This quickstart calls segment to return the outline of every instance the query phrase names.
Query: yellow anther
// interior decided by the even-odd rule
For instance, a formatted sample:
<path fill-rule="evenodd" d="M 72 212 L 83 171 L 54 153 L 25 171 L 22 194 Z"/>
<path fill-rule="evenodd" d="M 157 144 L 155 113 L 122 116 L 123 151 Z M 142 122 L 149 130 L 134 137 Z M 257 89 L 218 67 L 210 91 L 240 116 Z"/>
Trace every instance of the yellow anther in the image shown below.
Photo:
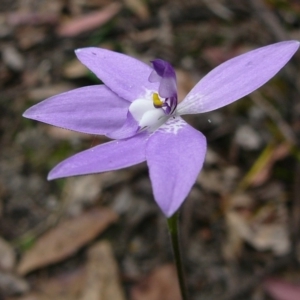
<path fill-rule="evenodd" d="M 158 108 L 163 106 L 164 103 L 160 100 L 159 95 L 157 93 L 153 93 L 153 101 L 154 107 Z"/>

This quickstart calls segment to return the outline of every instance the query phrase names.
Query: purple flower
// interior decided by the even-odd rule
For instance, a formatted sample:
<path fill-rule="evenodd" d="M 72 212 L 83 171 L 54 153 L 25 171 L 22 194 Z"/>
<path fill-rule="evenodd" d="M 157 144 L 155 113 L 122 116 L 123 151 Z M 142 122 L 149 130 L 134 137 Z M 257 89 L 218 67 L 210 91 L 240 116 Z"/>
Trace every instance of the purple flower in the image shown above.
<path fill-rule="evenodd" d="M 77 58 L 100 78 L 104 84 L 79 88 L 50 98 L 30 108 L 23 114 L 26 117 L 60 127 L 85 133 L 104 135 L 114 140 L 79 153 L 58 164 L 50 173 L 48 179 L 52 179 L 116 170 L 147 161 L 155 200 L 165 215 L 169 217 L 175 213 L 189 193 L 202 167 L 206 152 L 206 140 L 203 134 L 193 128 L 182 119 L 180 115 L 203 113 L 225 106 L 247 95 L 261 86 L 271 78 L 288 62 L 299 46 L 299 41 L 285 41 L 257 49 L 236 57 L 218 66 L 198 82 L 181 103 L 177 102 L 177 90 L 176 77 L 173 67 L 165 61 L 158 59 L 152 61 L 152 67 L 126 55 L 99 48 L 84 48 L 76 51 Z"/>

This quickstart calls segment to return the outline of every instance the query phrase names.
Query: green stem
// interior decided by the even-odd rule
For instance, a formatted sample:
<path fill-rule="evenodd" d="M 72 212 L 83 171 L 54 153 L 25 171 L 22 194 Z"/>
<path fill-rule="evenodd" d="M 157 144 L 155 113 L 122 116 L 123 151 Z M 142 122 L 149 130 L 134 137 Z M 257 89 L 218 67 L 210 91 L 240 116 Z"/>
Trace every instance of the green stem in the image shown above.
<path fill-rule="evenodd" d="M 183 267 L 180 250 L 179 236 L 178 229 L 178 213 L 177 211 L 174 215 L 167 219 L 168 227 L 171 239 L 172 246 L 175 260 L 178 277 L 182 299 L 183 300 L 188 300 L 187 292 Z"/>

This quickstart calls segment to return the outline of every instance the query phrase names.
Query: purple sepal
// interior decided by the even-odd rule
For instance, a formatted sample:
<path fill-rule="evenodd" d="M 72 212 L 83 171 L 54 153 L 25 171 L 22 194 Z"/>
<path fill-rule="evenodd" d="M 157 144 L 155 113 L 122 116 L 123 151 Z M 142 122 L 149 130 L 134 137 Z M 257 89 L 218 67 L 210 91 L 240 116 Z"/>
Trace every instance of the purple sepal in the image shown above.
<path fill-rule="evenodd" d="M 162 128 L 157 130 L 154 134 L 150 136 L 146 148 L 146 154 L 150 177 L 152 184 L 154 196 L 157 203 L 165 215 L 169 217 L 173 215 L 181 205 L 190 191 L 202 167 L 206 152 L 206 140 L 203 134 L 193 128 L 180 118 L 170 119 Z"/>
<path fill-rule="evenodd" d="M 136 59 L 121 53 L 94 47 L 77 49 L 75 52 L 79 60 L 102 80 L 104 84 L 120 97 L 131 102 L 145 95 L 145 90 L 157 90 L 159 84 L 149 82 L 148 77 L 152 70 L 150 66 Z"/>
<path fill-rule="evenodd" d="M 148 134 L 142 133 L 129 139 L 119 140 L 114 141 L 99 145 L 85 151 L 79 153 L 59 163 L 48 175 L 48 180 L 72 176 L 92 174 L 125 168 L 145 161 L 145 152 L 146 142 L 148 138 Z"/>
<path fill-rule="evenodd" d="M 128 109 L 130 102 L 126 101 L 119 97 L 104 85 L 95 85 L 76 89 L 49 98 L 31 107 L 24 112 L 23 116 L 27 118 L 43 122 L 48 124 L 67 129 L 89 134 L 103 134 L 105 135 L 110 132 L 115 131 L 121 127 L 125 122 Z"/>
<path fill-rule="evenodd" d="M 186 114 L 193 114 L 211 111 L 229 104 L 247 95 L 260 87 L 273 77 L 291 58 L 299 47 L 299 41 L 285 41 L 262 47 L 233 58 L 225 62 L 218 66 L 201 79 L 178 106 L 177 112 L 179 115 Z"/>

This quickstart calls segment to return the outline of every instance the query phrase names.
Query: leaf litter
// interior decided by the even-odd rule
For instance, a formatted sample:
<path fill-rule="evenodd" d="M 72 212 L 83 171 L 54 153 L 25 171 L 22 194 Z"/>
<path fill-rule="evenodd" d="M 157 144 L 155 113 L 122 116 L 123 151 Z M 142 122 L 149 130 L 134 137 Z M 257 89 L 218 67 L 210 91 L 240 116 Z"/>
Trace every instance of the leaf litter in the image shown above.
<path fill-rule="evenodd" d="M 30 249 L 23 255 L 17 268 L 17 274 L 24 275 L 34 270 L 60 261 L 75 253 L 83 246 L 92 240 L 107 228 L 109 225 L 117 220 L 117 214 L 110 210 L 105 208 L 94 208 L 74 218 L 64 221 L 54 228 L 49 231 L 39 238 L 32 248 Z"/>
<path fill-rule="evenodd" d="M 146 62 L 157 57 L 171 61 L 178 71 L 179 92 L 183 95 L 209 70 L 228 58 L 244 51 L 292 36 L 299 38 L 298 11 L 297 0 L 282 4 L 272 1 L 252 0 L 248 2 L 230 0 L 213 3 L 209 1 L 116 1 L 119 10 L 105 11 L 112 2 L 107 0 L 35 1 L 0 1 L 0 35 L 1 41 L 0 80 L 1 91 L 0 108 L 0 235 L 9 245 L 0 259 L 0 276 L 8 285 L 0 287 L 0 296 L 6 300 L 74 300 L 84 296 L 90 276 L 98 271 L 92 267 L 93 263 L 105 266 L 109 259 L 101 262 L 98 242 L 93 242 L 110 224 L 115 223 L 110 240 L 112 251 L 110 258 L 117 257 L 110 269 L 114 275 L 112 282 L 120 282 L 125 299 L 161 299 L 165 295 L 174 300 L 174 268 L 164 265 L 172 260 L 164 221 L 155 206 L 145 166 L 106 174 L 106 182 L 82 179 L 66 182 L 46 182 L 46 173 L 58 159 L 95 144 L 95 137 L 74 135 L 23 121 L 20 116 L 27 106 L 43 98 L 74 87 L 95 84 L 95 78 L 74 62 L 73 49 L 88 46 L 106 47 L 138 57 Z M 277 288 L 287 297 L 295 292 L 297 298 L 299 272 L 294 271 L 300 259 L 292 255 L 297 252 L 294 245 L 299 245 L 299 237 L 296 233 L 299 222 L 299 174 L 297 142 L 299 134 L 299 86 L 294 81 L 298 76 L 299 55 L 288 70 L 279 74 L 270 86 L 231 107 L 199 117 L 188 117 L 186 121 L 205 132 L 210 144 L 205 167 L 183 209 L 182 228 L 185 260 L 192 300 L 256 299 L 281 298 L 273 291 Z M 33 235 L 33 245 L 26 254 L 13 241 L 43 224 L 52 214 L 59 214 L 61 221 L 44 227 L 46 233 Z M 99 221 L 87 216 L 95 209 L 101 211 L 103 206 L 110 211 L 102 229 L 93 228 Z M 94 13 L 104 12 L 106 19 L 91 22 Z M 71 194 L 72 183 L 90 191 L 86 195 L 76 188 Z M 17 275 L 13 252 L 20 258 L 17 269 L 23 275 Z M 251 113 L 255 109 L 261 116 L 254 122 Z M 86 259 L 78 263 L 73 262 L 82 252 Z M 67 27 L 67 36 L 59 36 L 58 31 Z M 246 197 L 233 200 L 237 192 L 242 193 Z M 116 223 L 117 217 L 111 210 L 120 212 L 120 221 Z M 95 280 L 92 284 L 96 295 L 99 291 Z M 65 192 L 71 197 L 65 200 Z M 33 154 L 34 147 L 40 150 Z"/>

